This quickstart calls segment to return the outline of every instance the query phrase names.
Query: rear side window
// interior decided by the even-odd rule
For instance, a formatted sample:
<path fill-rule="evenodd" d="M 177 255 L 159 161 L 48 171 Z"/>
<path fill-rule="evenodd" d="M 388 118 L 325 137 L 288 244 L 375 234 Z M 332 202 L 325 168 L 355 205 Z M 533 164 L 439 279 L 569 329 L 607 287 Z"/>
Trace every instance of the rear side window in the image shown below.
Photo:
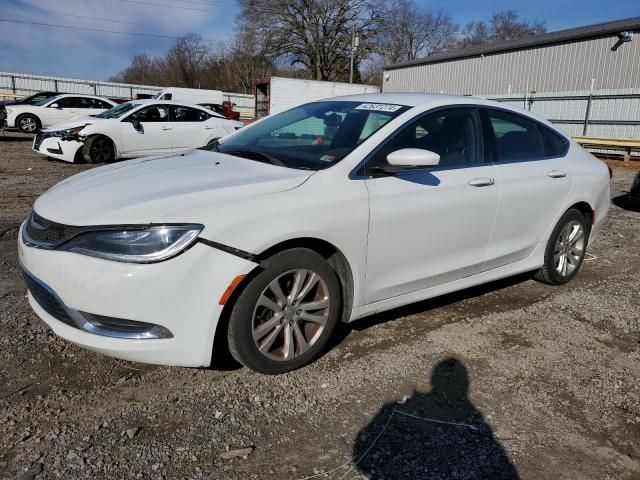
<path fill-rule="evenodd" d="M 497 156 L 497 161 L 502 162 L 535 160 L 547 157 L 545 141 L 543 136 L 536 122 L 522 116 L 498 110 L 488 110 L 488 116 L 493 132 Z"/>
<path fill-rule="evenodd" d="M 542 125 L 539 126 L 545 141 L 546 151 L 548 157 L 560 157 L 565 155 L 567 151 L 568 145 L 567 140 L 560 135 L 549 128 Z"/>
<path fill-rule="evenodd" d="M 205 121 L 212 116 L 201 110 L 187 107 L 173 107 L 173 121 L 180 122 L 198 122 Z"/>

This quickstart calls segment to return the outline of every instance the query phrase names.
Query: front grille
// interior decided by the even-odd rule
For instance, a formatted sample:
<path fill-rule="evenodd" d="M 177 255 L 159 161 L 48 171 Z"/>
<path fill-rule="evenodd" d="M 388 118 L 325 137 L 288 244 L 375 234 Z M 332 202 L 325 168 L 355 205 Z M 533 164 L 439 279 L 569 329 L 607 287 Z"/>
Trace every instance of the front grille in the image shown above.
<path fill-rule="evenodd" d="M 33 148 L 37 150 L 38 150 L 43 140 L 51 136 L 49 132 L 43 132 L 41 131 L 36 134 Z"/>
<path fill-rule="evenodd" d="M 69 315 L 65 307 L 52 290 L 45 286 L 43 283 L 36 279 L 27 272 L 23 270 L 23 274 L 29 291 L 35 300 L 49 315 L 66 324 L 77 328 L 77 326 Z"/>
<path fill-rule="evenodd" d="M 25 230 L 29 241 L 43 247 L 53 247 L 65 240 L 77 234 L 82 231 L 85 227 L 70 226 L 57 223 L 47 220 L 35 213 L 35 211 L 30 214 L 26 223 Z"/>

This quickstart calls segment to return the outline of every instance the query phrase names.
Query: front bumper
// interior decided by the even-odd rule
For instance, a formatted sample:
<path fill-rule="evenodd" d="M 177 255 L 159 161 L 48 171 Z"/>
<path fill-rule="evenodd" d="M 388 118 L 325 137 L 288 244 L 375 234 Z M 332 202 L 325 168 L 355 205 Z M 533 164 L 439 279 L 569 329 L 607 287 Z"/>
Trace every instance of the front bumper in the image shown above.
<path fill-rule="evenodd" d="M 73 163 L 77 156 L 84 143 L 76 140 L 65 140 L 60 137 L 52 136 L 48 136 L 49 132 L 43 131 L 35 135 L 32 149 L 37 152 L 63 161 Z"/>
<path fill-rule="evenodd" d="M 176 257 L 163 262 L 151 264 L 134 264 L 108 261 L 73 253 L 41 249 L 24 245 L 21 226 L 18 244 L 20 263 L 29 274 L 50 289 L 67 309 L 78 312 L 88 312 L 95 316 L 124 319 L 160 326 L 172 334 L 172 338 L 116 338 L 81 328 L 54 316 L 36 300 L 37 292 L 29 293 L 29 301 L 35 312 L 60 336 L 87 349 L 126 360 L 165 365 L 188 366 L 206 366 L 210 364 L 214 337 L 218 321 L 223 307 L 217 303 L 234 277 L 250 272 L 257 264 L 199 243 Z"/>

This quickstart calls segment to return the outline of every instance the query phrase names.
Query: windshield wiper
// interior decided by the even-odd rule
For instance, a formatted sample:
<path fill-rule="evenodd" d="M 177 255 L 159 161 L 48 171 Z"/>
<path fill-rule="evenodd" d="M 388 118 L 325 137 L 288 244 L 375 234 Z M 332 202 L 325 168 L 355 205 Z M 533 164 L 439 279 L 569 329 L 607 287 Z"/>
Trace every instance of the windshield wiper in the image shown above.
<path fill-rule="evenodd" d="M 274 156 L 260 152 L 252 150 L 233 150 L 226 152 L 221 152 L 231 155 L 253 160 L 259 161 L 265 163 L 269 163 L 278 166 L 286 167 L 287 165 L 278 158 Z"/>

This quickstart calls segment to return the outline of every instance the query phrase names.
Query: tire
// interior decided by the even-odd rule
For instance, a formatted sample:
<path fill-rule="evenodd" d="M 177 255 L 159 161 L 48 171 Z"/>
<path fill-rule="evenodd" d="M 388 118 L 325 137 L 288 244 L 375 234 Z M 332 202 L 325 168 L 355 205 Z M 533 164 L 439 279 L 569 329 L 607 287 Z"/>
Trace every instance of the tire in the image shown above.
<path fill-rule="evenodd" d="M 33 134 L 38 132 L 41 128 L 41 123 L 38 117 L 34 115 L 30 114 L 24 114 L 17 117 L 15 122 L 16 126 L 22 133 Z"/>
<path fill-rule="evenodd" d="M 340 302 L 340 285 L 336 273 L 320 254 L 304 248 L 296 248 L 275 254 L 264 262 L 263 268 L 243 289 L 234 305 L 229 318 L 228 338 L 229 350 L 236 361 L 257 372 L 267 374 L 279 374 L 300 368 L 316 359 L 323 351 L 335 328 L 341 307 Z"/>
<path fill-rule="evenodd" d="M 567 283 L 578 273 L 584 260 L 591 228 L 591 224 L 583 213 L 575 209 L 569 209 L 559 220 L 550 237 L 545 250 L 544 263 L 541 269 L 537 271 L 534 277 L 537 280 L 550 285 L 559 285 Z M 567 244 L 567 237 L 571 239 Z"/>
<path fill-rule="evenodd" d="M 85 142 L 82 148 L 82 155 L 85 161 L 85 162 L 94 164 L 101 163 L 107 163 L 113 161 L 115 158 L 115 148 L 113 142 L 108 137 L 101 135 L 95 135 L 88 138 Z"/>

